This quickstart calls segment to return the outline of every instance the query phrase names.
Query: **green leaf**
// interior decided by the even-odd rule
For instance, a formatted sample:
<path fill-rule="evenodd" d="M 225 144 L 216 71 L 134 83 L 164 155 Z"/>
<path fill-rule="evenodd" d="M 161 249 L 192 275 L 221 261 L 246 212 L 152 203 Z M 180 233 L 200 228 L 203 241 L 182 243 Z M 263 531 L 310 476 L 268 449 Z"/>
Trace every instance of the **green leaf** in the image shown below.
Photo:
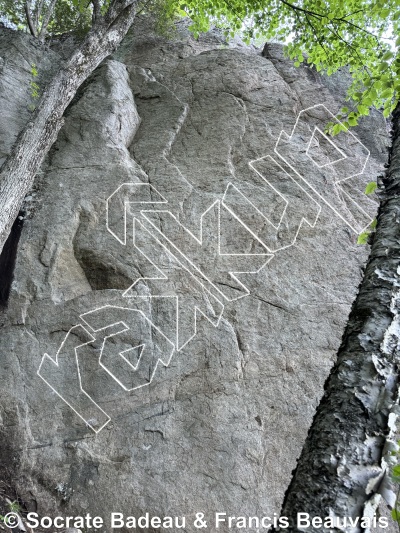
<path fill-rule="evenodd" d="M 366 232 L 363 232 L 359 235 L 357 240 L 357 244 L 362 245 L 363 245 L 367 244 L 368 238 L 370 233 L 368 231 L 364 231 Z"/>
<path fill-rule="evenodd" d="M 369 108 L 365 105 L 359 105 L 357 108 L 358 112 L 363 115 L 368 115 L 369 113 Z"/>
<path fill-rule="evenodd" d="M 391 51 L 387 51 L 383 56 L 382 59 L 383 61 L 387 61 L 387 60 L 392 58 L 393 57 L 393 53 Z"/>
<path fill-rule="evenodd" d="M 390 98 L 391 98 L 392 94 L 393 94 L 393 90 L 391 89 L 387 89 L 382 93 L 381 97 L 385 99 Z"/>
<path fill-rule="evenodd" d="M 365 194 L 369 195 L 373 193 L 377 188 L 377 183 L 374 181 L 372 181 L 368 183 L 365 190 Z"/>
<path fill-rule="evenodd" d="M 394 520 L 398 523 L 400 523 L 400 513 L 398 509 L 395 508 L 391 510 L 391 515 L 393 519 Z"/>

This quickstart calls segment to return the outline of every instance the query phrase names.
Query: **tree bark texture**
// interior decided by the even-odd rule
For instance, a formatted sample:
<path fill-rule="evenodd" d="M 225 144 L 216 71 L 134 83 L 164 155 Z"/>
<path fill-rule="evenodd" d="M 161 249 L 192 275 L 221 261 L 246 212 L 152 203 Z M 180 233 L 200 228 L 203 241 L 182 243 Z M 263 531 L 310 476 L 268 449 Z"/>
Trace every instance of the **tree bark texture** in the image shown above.
<path fill-rule="evenodd" d="M 95 23 L 83 42 L 58 71 L 46 87 L 42 97 L 32 117 L 18 137 L 9 156 L 3 164 L 0 170 L 0 253 L 2 249 L 20 209 L 25 196 L 31 188 L 35 177 L 46 155 L 54 142 L 63 124 L 63 113 L 73 98 L 78 88 L 101 62 L 116 49 L 132 24 L 134 19 L 137 0 L 114 0 L 105 16 Z"/>
<path fill-rule="evenodd" d="M 394 505 L 394 495 L 388 482 L 389 466 L 396 444 L 392 441 L 399 396 L 400 336 L 400 105 L 394 115 L 394 131 L 388 171 L 383 179 L 384 188 L 382 192 L 376 230 L 365 274 L 351 312 L 334 367 L 325 385 L 325 392 L 315 415 L 291 482 L 286 493 L 281 514 L 289 517 L 291 526 L 284 531 L 302 531 L 296 522 L 297 513 L 306 512 L 311 516 L 324 517 L 330 516 L 360 518 L 357 525 L 346 525 L 345 531 L 365 531 L 360 527 L 361 517 L 373 516 L 382 494 L 390 504 Z M 323 528 L 311 528 L 306 531 L 329 531 Z M 338 528 L 332 531 L 344 531 Z"/>

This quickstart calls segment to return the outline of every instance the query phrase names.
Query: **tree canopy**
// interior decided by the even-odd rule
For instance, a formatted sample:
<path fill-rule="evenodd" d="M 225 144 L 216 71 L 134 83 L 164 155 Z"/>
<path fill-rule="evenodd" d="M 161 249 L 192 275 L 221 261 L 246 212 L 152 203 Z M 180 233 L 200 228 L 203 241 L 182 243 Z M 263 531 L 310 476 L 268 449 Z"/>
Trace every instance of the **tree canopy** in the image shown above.
<path fill-rule="evenodd" d="M 84 33 L 90 28 L 91 22 L 91 14 L 90 3 L 86 3 L 86 7 L 75 1 L 65 0 L 34 0 L 30 1 L 22 0 L 0 0 L 0 12 L 2 12 L 4 18 L 19 30 L 28 30 L 36 37 L 44 39 L 47 34 L 54 35 L 72 31 L 80 33 Z"/>
<path fill-rule="evenodd" d="M 361 116 L 368 115 L 371 106 L 383 111 L 384 116 L 388 117 L 398 103 L 400 87 L 400 0 L 187 0 L 143 0 L 139 6 L 138 12 L 156 10 L 164 21 L 176 17 L 189 16 L 192 20 L 191 29 L 196 36 L 206 31 L 213 25 L 223 28 L 228 37 L 240 33 L 248 43 L 252 40 L 272 39 L 284 42 L 287 53 L 297 66 L 304 62 L 329 75 L 346 66 L 351 73 L 352 83 L 348 90 L 349 104 L 343 108 L 341 116 L 343 125 L 336 124 L 331 133 L 335 134 L 345 127 L 355 126 Z M 31 33 L 42 39 L 48 34 L 57 34 L 70 31 L 85 32 L 90 28 L 92 19 L 98 13 L 105 13 L 110 4 L 110 0 L 0 0 L 0 10 L 6 19 L 21 29 L 30 29 Z"/>
<path fill-rule="evenodd" d="M 178 8 L 193 18 L 193 29 L 196 34 L 207 29 L 216 20 L 232 35 L 242 30 L 247 40 L 254 38 L 277 39 L 286 43 L 286 50 L 297 66 L 305 62 L 330 75 L 342 67 L 348 67 L 353 80 L 348 92 L 350 104 L 341 111 L 345 127 L 355 126 L 360 116 L 367 115 L 371 106 L 381 109 L 387 118 L 396 106 L 399 99 L 400 83 L 400 0 L 267 0 L 231 0 L 227 2 L 223 0 L 211 2 L 207 0 L 185 0 Z M 340 132 L 339 123 L 334 129 L 333 134 Z"/>
<path fill-rule="evenodd" d="M 89 31 L 95 18 L 104 15 L 111 4 L 111 0 L 0 0 L 0 12 L 3 16 L 3 20 L 19 30 L 28 31 L 34 36 L 44 41 L 47 36 L 54 36 L 70 32 L 83 36 Z M 138 12 L 150 12 L 154 13 L 162 28 L 166 26 L 177 14 L 175 3 L 168 0 L 143 0 L 139 5 Z"/>

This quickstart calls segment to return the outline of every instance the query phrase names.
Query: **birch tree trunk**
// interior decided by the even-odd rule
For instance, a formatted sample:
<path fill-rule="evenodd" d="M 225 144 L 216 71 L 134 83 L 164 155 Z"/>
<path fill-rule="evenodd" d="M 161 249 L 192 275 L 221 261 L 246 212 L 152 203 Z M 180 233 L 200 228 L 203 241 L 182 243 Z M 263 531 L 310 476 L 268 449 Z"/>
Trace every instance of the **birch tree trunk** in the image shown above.
<path fill-rule="evenodd" d="M 0 169 L 0 253 L 8 236 L 14 221 L 18 214 L 25 196 L 31 188 L 36 174 L 49 150 L 56 139 L 63 122 L 63 114 L 79 87 L 93 71 L 109 54 L 113 52 L 126 34 L 134 19 L 137 0 L 114 0 L 104 17 L 100 17 L 94 24 L 82 43 L 64 63 L 47 86 L 37 108 L 29 121 L 18 137 L 9 156 Z"/>
<path fill-rule="evenodd" d="M 361 517 L 373 515 L 380 498 L 378 494 L 384 492 L 393 499 L 394 495 L 387 491 L 387 459 L 390 454 L 390 438 L 399 394 L 400 336 L 400 106 L 394 114 L 394 134 L 388 170 L 385 177 L 375 236 L 362 283 L 352 309 L 338 354 L 337 361 L 325 385 L 325 393 L 317 410 L 291 482 L 286 493 L 281 515 L 290 518 L 290 527 L 284 531 L 302 531 L 296 519 L 298 513 L 309 513 L 311 517 L 358 517 L 357 524 L 347 523 L 344 531 L 363 531 Z M 311 526 L 307 531 L 343 531 L 339 528 L 316 528 Z"/>

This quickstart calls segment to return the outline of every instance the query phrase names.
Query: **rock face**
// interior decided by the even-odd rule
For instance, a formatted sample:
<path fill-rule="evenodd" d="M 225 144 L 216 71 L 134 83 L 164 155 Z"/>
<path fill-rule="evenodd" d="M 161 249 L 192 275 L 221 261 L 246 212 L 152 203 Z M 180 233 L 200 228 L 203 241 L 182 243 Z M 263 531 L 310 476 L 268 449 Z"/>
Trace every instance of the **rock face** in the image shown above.
<path fill-rule="evenodd" d="M 28 508 L 42 513 L 103 515 L 107 531 L 111 511 L 127 515 L 186 516 L 186 531 L 191 532 L 198 511 L 212 526 L 215 512 L 247 516 L 270 516 L 279 512 L 282 498 L 330 369 L 361 277 L 367 249 L 356 245 L 357 235 L 372 219 L 377 204 L 363 193 L 366 183 L 376 178 L 386 158 L 386 125 L 378 113 L 373 113 L 355 133 L 343 133 L 330 140 L 323 129 L 343 103 L 344 74 L 332 83 L 306 67 L 295 69 L 283 56 L 279 45 L 267 45 L 263 51 L 236 43 L 227 44 L 215 31 L 193 41 L 182 21 L 173 40 L 157 37 L 143 18 L 115 55 L 98 68 L 68 109 L 65 124 L 25 205 L 27 214 L 19 245 L 13 284 L 7 308 L 2 311 L 0 409 L 3 469 L 11 474 Z M 36 63 L 43 83 L 61 59 L 60 50 L 39 48 L 26 36 L 1 29 L 0 156 L 5 157 L 22 125 L 29 118 L 31 64 Z M 148 526 L 145 531 L 168 531 Z"/>

